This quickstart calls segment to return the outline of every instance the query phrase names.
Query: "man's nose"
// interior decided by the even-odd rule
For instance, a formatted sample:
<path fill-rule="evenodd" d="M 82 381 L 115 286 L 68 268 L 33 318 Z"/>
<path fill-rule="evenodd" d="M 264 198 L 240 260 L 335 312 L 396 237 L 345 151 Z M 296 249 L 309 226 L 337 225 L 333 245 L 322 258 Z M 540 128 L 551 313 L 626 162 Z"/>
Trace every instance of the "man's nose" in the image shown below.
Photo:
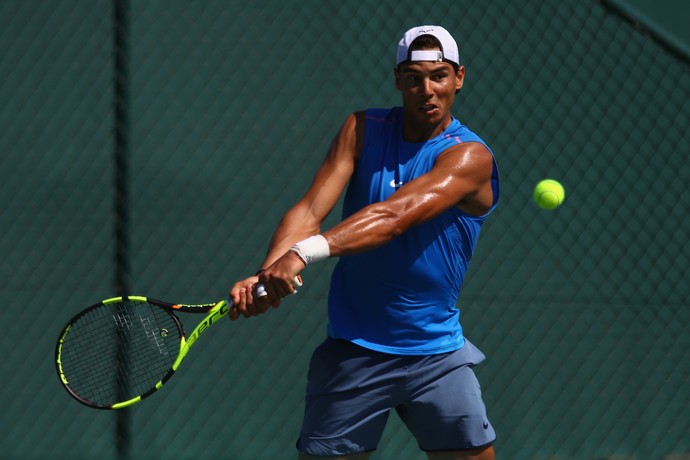
<path fill-rule="evenodd" d="M 431 81 L 429 78 L 424 78 L 422 81 L 422 90 L 423 94 L 428 95 L 433 95 L 433 91 Z"/>

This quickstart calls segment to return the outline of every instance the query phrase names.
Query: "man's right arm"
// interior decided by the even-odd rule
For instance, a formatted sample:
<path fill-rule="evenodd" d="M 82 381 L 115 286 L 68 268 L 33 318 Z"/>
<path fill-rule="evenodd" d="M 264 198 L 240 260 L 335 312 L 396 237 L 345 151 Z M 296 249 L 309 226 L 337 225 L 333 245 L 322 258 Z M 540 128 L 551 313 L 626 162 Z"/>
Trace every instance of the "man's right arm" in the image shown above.
<path fill-rule="evenodd" d="M 358 112 L 349 116 L 332 142 L 325 158 L 317 171 L 311 184 L 304 196 L 291 208 L 284 215 L 272 236 L 266 257 L 260 268 L 266 269 L 287 252 L 296 243 L 308 237 L 319 233 L 321 224 L 335 206 L 339 198 L 349 182 L 362 148 L 364 132 L 364 112 Z M 254 299 L 252 294 L 253 284 L 257 282 L 257 277 L 251 277 L 236 283 L 231 290 L 230 295 L 236 306 L 231 313 L 231 319 L 236 319 L 240 314 L 246 317 L 261 314 L 271 306 L 266 299 Z M 296 258 L 294 266 L 277 271 L 275 267 L 262 272 L 261 280 L 272 299 L 282 298 L 294 290 L 291 282 L 305 266 Z M 280 301 L 275 301 L 272 306 L 277 307 Z"/>
<path fill-rule="evenodd" d="M 309 188 L 303 197 L 290 209 L 286 213 L 276 229 L 270 242 L 268 252 L 262 268 L 266 268 L 288 251 L 293 244 L 308 237 L 319 233 L 321 224 L 332 210 L 349 182 L 361 149 L 361 140 L 363 136 L 364 116 L 360 112 L 349 116 L 332 142 L 325 158 L 317 171 Z"/>

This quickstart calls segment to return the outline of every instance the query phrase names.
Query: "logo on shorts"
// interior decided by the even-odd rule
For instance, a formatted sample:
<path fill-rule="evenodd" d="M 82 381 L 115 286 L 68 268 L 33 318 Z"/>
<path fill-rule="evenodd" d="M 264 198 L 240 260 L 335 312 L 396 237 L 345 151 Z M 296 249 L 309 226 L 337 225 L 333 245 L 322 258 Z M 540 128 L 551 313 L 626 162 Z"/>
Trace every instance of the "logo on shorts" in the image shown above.
<path fill-rule="evenodd" d="M 489 425 L 490 424 L 486 421 L 483 422 L 483 427 L 485 430 L 488 429 Z"/>

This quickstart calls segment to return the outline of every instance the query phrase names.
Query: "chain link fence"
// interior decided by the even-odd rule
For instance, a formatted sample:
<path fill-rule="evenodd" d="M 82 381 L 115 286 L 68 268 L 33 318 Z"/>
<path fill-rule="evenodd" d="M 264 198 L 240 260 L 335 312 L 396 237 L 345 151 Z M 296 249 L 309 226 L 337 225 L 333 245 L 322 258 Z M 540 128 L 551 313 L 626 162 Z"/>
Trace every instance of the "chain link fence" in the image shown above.
<path fill-rule="evenodd" d="M 0 459 L 293 459 L 309 355 L 325 334 L 325 298 L 332 261 L 307 269 L 301 293 L 264 317 L 218 326 L 194 349 L 177 376 L 160 394 L 120 415 L 80 407 L 61 389 L 54 371 L 53 348 L 60 326 L 82 307 L 116 294 L 116 168 L 126 167 L 128 291 L 173 301 L 196 303 L 223 297 L 233 279 L 255 272 L 282 212 L 304 192 L 333 135 L 349 112 L 368 107 L 400 104 L 392 73 L 396 41 L 407 28 L 422 23 L 441 23 L 456 35 L 467 73 L 454 113 L 490 143 L 502 173 L 502 202 L 486 226 L 460 300 L 466 334 L 489 358 L 477 371 L 498 437 L 497 454 L 505 460 L 687 459 L 690 454 L 690 201 L 683 191 L 690 182 L 690 79 L 688 62 L 668 51 L 596 2 L 427 0 L 333 1 L 131 0 L 127 5 L 127 146 L 124 166 L 114 160 L 115 126 L 114 2 L 107 0 L 5 0 L 0 2 L 0 201 L 3 349 L 0 430 Z M 374 459 L 425 459 L 400 422 L 393 416 Z M 532 186 L 544 176 L 559 179 L 567 189 L 566 204 L 552 213 L 531 203 Z"/>

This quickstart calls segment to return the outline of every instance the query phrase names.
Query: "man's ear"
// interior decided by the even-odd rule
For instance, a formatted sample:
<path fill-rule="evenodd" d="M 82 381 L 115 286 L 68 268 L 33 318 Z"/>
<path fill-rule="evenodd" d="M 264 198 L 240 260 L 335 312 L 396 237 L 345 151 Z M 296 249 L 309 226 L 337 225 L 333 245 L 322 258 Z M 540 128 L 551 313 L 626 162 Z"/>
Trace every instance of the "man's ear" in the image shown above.
<path fill-rule="evenodd" d="M 464 84 L 465 70 L 464 66 L 459 66 L 457 71 L 456 74 L 456 92 L 457 92 L 461 89 Z"/>
<path fill-rule="evenodd" d="M 401 76 L 400 72 L 399 67 L 394 67 L 394 73 L 395 83 L 397 90 L 401 90 L 401 86 L 400 81 Z"/>

